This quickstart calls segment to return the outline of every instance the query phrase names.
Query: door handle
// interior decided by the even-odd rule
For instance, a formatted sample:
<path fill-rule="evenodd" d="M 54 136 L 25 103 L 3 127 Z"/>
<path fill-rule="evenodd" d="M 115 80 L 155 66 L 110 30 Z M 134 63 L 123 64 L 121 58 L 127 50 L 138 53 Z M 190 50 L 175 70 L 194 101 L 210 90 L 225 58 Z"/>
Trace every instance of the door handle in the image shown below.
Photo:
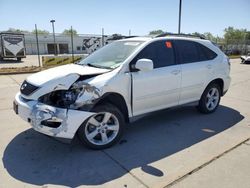
<path fill-rule="evenodd" d="M 206 66 L 209 70 L 210 69 L 212 68 L 212 64 L 211 66 L 210 64 Z"/>
<path fill-rule="evenodd" d="M 180 70 L 173 70 L 171 73 L 175 75 L 179 74 L 180 72 Z"/>

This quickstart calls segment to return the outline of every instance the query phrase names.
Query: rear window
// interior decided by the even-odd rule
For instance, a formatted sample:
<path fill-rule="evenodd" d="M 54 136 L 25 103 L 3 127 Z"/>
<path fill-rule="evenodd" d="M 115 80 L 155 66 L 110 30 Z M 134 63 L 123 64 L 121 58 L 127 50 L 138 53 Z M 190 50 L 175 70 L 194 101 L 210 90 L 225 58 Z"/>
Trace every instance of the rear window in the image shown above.
<path fill-rule="evenodd" d="M 213 58 L 217 57 L 217 54 L 208 48 L 201 44 L 197 43 L 197 47 L 199 51 L 200 57 L 200 61 L 205 61 L 215 59 Z"/>
<path fill-rule="evenodd" d="M 217 55 L 217 54 L 208 48 L 201 44 L 193 41 L 183 40 L 176 40 L 175 43 L 176 47 L 178 51 L 179 59 L 181 64 L 191 63 L 195 62 L 211 60 L 215 58 Z"/>

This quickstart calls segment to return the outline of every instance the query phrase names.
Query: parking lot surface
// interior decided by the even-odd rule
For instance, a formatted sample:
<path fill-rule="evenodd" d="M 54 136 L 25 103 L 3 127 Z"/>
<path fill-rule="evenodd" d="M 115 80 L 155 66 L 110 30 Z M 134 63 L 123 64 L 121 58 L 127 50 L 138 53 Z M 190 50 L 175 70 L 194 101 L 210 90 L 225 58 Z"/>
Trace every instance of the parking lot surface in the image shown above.
<path fill-rule="evenodd" d="M 207 115 L 201 114 L 192 106 L 174 108 L 152 113 L 127 126 L 124 136 L 120 143 L 113 147 L 102 151 L 96 151 L 90 150 L 81 145 L 76 138 L 71 144 L 65 144 L 36 132 L 31 129 L 30 125 L 19 118 L 12 110 L 12 101 L 22 82 L 29 75 L 25 74 L 0 76 L 0 153 L 1 157 L 0 170 L 0 187 L 34 187 L 38 186 L 51 187 L 143 187 L 234 187 L 243 187 L 250 184 L 250 163 L 249 159 L 250 117 L 250 65 L 240 64 L 240 60 L 232 60 L 231 70 L 232 82 L 229 92 L 221 99 L 221 104 L 215 113 Z"/>
<path fill-rule="evenodd" d="M 14 58 L 5 59 L 1 61 L 0 62 L 0 69 L 3 68 L 7 68 L 26 67 L 39 66 L 38 56 L 36 55 L 27 55 L 26 58 L 22 58 L 22 60 L 20 61 L 18 61 Z M 41 56 L 40 59 L 41 63 L 42 62 L 41 60 Z"/>

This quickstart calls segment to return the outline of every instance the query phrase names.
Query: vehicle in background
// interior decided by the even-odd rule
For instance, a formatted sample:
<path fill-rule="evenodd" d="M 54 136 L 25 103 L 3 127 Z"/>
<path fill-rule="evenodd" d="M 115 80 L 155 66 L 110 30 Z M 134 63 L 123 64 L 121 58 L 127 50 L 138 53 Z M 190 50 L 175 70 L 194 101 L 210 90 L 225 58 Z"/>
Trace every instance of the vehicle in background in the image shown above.
<path fill-rule="evenodd" d="M 247 53 L 247 55 L 239 57 L 241 58 L 241 62 L 244 64 L 245 63 L 250 63 L 250 53 Z"/>
<path fill-rule="evenodd" d="M 24 38 L 24 34 L 16 33 L 0 33 L 0 60 L 2 60 L 8 58 L 15 58 L 18 60 L 16 61 L 21 61 L 21 59 L 26 57 L 25 44 Z"/>

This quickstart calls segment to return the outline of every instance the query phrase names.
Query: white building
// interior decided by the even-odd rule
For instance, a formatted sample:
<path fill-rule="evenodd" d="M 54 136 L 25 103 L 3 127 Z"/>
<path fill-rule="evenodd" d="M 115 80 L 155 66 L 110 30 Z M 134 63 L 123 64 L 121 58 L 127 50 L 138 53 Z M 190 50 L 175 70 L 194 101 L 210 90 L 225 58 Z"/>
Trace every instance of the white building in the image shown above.
<path fill-rule="evenodd" d="M 75 35 L 73 38 L 73 52 L 74 54 L 78 54 L 91 53 L 104 45 L 109 43 L 113 41 L 112 37 L 104 36 L 102 39 L 102 35 Z M 40 54 L 53 54 L 55 53 L 54 46 L 54 38 L 52 34 L 39 34 L 38 37 L 39 50 Z M 71 36 L 69 35 L 56 34 L 55 37 L 55 41 L 57 50 L 59 54 L 65 54 L 72 53 L 72 45 Z M 29 55 L 33 54 L 37 54 L 37 48 L 36 35 L 34 34 L 25 34 L 25 40 L 26 54 Z"/>

